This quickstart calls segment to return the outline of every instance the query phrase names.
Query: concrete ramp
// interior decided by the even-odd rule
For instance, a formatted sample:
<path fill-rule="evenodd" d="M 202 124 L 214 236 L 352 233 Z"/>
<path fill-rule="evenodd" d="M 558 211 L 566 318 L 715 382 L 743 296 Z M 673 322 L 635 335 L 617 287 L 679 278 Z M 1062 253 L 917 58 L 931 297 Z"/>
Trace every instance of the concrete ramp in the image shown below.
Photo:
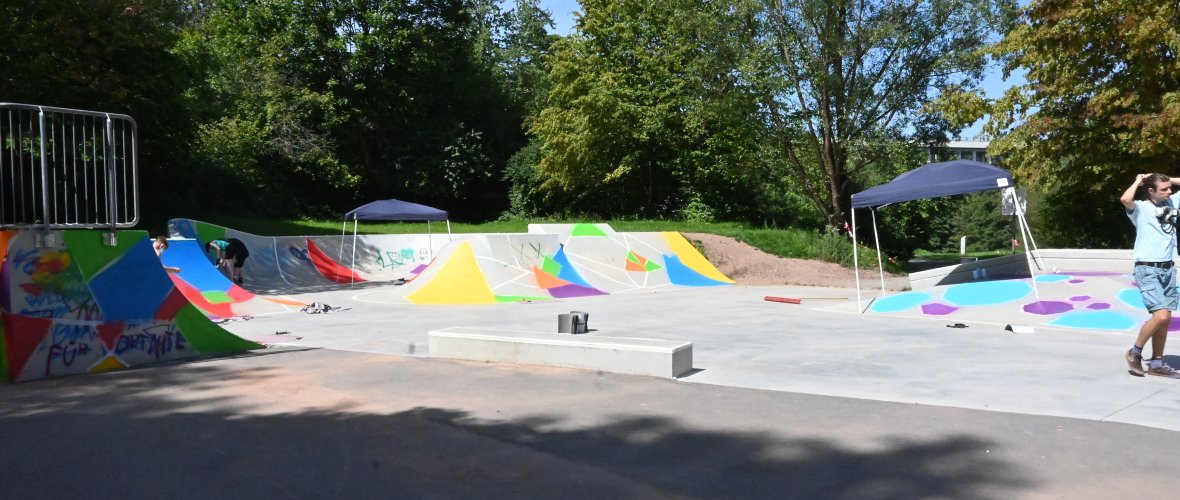
<path fill-rule="evenodd" d="M 239 238 L 252 253 L 246 263 L 244 288 L 255 292 L 274 293 L 333 289 L 343 284 L 407 281 L 403 286 L 366 293 L 367 299 L 381 302 L 423 304 L 477 304 L 573 298 L 678 287 L 720 286 L 734 283 L 715 268 L 680 233 L 618 233 L 605 224 L 530 225 L 528 234 L 396 235 L 327 236 L 263 237 L 189 219 L 170 220 L 171 233 L 204 243 L 216 238 Z"/>
<path fill-rule="evenodd" d="M 191 302 L 161 267 L 145 231 L 120 231 L 116 247 L 103 244 L 103 231 L 71 231 L 47 233 L 46 245 L 36 246 L 35 233 L 28 231 L 0 231 L 0 337 L 0 378 L 17 382 L 66 375 L 100 372 L 159 362 L 261 348 L 259 344 L 239 338 L 214 324 Z"/>
<path fill-rule="evenodd" d="M 401 289 L 407 302 L 418 304 L 472 304 L 545 300 L 561 296 L 570 291 L 568 284 L 554 277 L 550 280 L 538 279 L 538 275 L 553 276 L 542 270 L 548 257 L 558 250 L 557 239 L 551 235 L 517 234 L 481 234 L 458 236 L 438 254 L 434 262 Z M 587 291 L 586 295 L 601 293 Z"/>
<path fill-rule="evenodd" d="M 168 273 L 175 286 L 190 302 L 209 315 L 222 318 L 238 316 L 256 316 L 289 311 L 303 307 L 305 303 L 284 298 L 259 296 L 234 284 L 215 265 L 204 251 L 204 247 L 197 240 L 174 238 L 169 240 L 169 248 L 161 255 L 160 260 L 167 266 L 181 268 L 181 273 Z"/>
<path fill-rule="evenodd" d="M 213 239 L 236 238 L 242 241 L 251 252 L 244 268 L 244 288 L 257 292 L 269 294 L 334 288 L 335 285 L 408 279 L 425 269 L 432 256 L 449 242 L 448 235 L 358 235 L 354 243 L 352 236 L 286 236 L 276 237 L 260 236 L 225 227 L 189 219 L 172 219 L 168 222 L 172 236 L 196 239 L 203 244 Z"/>
<path fill-rule="evenodd" d="M 721 273 L 678 232 L 658 232 L 618 233 L 606 224 L 530 224 L 529 233 L 557 235 L 562 245 L 560 255 L 554 256 L 576 270 L 584 279 L 585 285 L 613 294 L 682 286 L 694 287 L 730 285 L 733 281 Z"/>

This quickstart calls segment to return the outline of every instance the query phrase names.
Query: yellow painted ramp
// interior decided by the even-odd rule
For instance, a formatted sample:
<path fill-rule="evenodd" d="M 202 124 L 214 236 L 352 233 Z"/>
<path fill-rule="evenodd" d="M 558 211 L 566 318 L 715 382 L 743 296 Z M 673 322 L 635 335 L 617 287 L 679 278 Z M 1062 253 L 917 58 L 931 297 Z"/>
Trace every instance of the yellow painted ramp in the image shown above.
<path fill-rule="evenodd" d="M 668 244 L 671 249 L 680 259 L 683 264 L 691 269 L 704 276 L 714 280 L 726 283 L 734 283 L 734 281 L 723 274 L 712 265 L 701 253 L 678 232 L 662 232 Z"/>
<path fill-rule="evenodd" d="M 463 242 L 455 250 L 439 272 L 426 284 L 416 291 L 405 297 L 413 304 L 475 304 L 496 303 L 496 299 L 476 261 L 470 242 Z"/>

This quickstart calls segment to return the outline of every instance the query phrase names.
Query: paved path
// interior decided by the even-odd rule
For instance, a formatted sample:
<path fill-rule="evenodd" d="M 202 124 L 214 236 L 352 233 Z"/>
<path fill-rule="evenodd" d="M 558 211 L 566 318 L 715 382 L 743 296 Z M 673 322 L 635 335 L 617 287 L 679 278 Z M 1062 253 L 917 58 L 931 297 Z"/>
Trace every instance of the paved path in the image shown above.
<path fill-rule="evenodd" d="M 854 291 L 804 287 L 721 287 L 583 298 L 573 300 L 479 306 L 409 306 L 379 303 L 384 293 L 381 288 L 316 294 L 315 300 L 350 309 L 328 315 L 276 315 L 228 324 L 227 328 L 246 337 L 308 346 L 376 353 L 426 356 L 428 330 L 457 326 L 556 331 L 557 314 L 574 310 L 590 311 L 591 334 L 683 340 L 694 343 L 694 366 L 698 371 L 680 381 L 821 395 L 1122 422 L 1180 431 L 1180 381 L 1129 376 L 1121 354 L 1133 343 L 1132 334 L 1038 327 L 1034 334 L 1017 334 L 1004 330 L 1004 320 L 967 322 L 967 328 L 948 328 L 946 324 L 958 321 L 856 314 Z M 795 305 L 763 301 L 764 295 L 803 297 L 803 304 Z M 1173 366 L 1180 366 L 1180 357 L 1168 356 Z M 271 335 L 279 330 L 292 332 L 282 336 Z M 292 342 L 282 337 L 303 337 Z"/>
<path fill-rule="evenodd" d="M 298 343 L 234 357 L 0 387 L 0 426 L 7 430 L 0 462 L 6 497 L 353 498 L 659 498 L 1171 498 L 1180 484 L 1173 457 L 1180 444 L 1180 382 L 1128 376 L 1120 357 L 1131 336 L 1040 328 L 1032 335 L 1002 331 L 1002 321 L 952 329 L 942 321 L 856 315 L 846 290 L 780 287 L 727 287 L 490 306 L 403 306 L 381 303 L 380 288 L 361 288 L 302 297 L 349 309 L 327 315 L 279 314 L 225 325 L 241 335 Z M 553 368 L 474 363 L 424 358 L 427 330 L 454 325 L 555 331 L 557 313 L 589 310 L 592 334 L 692 340 L 697 371 L 679 381 Z M 842 301 L 805 299 L 801 305 L 764 302 L 762 296 L 845 297 Z"/>

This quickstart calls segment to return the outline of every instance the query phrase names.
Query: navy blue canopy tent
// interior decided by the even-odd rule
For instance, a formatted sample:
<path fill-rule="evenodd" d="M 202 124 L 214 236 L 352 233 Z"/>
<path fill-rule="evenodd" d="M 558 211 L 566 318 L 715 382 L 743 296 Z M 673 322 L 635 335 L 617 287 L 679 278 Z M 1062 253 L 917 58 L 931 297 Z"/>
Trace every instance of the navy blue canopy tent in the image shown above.
<path fill-rule="evenodd" d="M 345 220 L 414 221 L 431 221 L 448 220 L 448 215 L 446 211 L 423 205 L 394 199 L 374 201 L 346 213 Z"/>
<path fill-rule="evenodd" d="M 945 162 L 928 164 L 901 174 L 888 183 L 876 186 L 852 196 L 852 208 L 867 208 L 878 207 L 901 202 L 971 193 L 992 190 L 1003 189 L 1013 185 L 1011 174 L 1007 171 L 989 164 L 968 160 L 957 160 Z"/>
<path fill-rule="evenodd" d="M 357 227 L 358 221 L 426 221 L 428 229 L 428 245 L 431 260 L 433 256 L 433 248 L 430 221 L 447 221 L 448 235 L 452 234 L 447 211 L 415 203 L 394 199 L 387 199 L 374 201 L 347 212 L 344 217 L 344 225 L 342 229 L 342 240 L 347 227 L 348 220 L 352 220 L 354 224 L 352 259 L 353 267 L 355 262 Z M 342 252 L 343 246 L 343 240 L 340 247 Z"/>
<path fill-rule="evenodd" d="M 956 160 L 944 162 L 933 163 L 905 172 L 889 182 L 852 195 L 851 199 L 852 213 L 852 234 L 854 249 L 856 244 L 856 208 L 870 208 L 873 216 L 874 241 L 878 241 L 875 214 L 876 209 L 896 203 L 994 190 L 1004 190 L 1006 195 L 1016 199 L 1013 179 L 1008 171 L 989 164 L 968 160 Z M 1036 250 L 1021 207 L 1017 201 L 1015 210 L 1023 237 L 1031 244 L 1031 249 Z M 858 295 L 858 311 L 860 302 L 859 268 L 855 251 L 854 262 Z M 879 242 L 877 248 L 883 295 L 885 290 Z M 1030 274 L 1033 265 L 1030 261 Z"/>

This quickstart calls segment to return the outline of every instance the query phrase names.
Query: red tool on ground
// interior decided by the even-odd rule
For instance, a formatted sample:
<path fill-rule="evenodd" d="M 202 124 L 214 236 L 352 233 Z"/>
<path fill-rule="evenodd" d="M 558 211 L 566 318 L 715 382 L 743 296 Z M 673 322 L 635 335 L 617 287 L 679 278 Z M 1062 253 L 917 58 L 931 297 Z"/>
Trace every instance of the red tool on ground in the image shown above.
<path fill-rule="evenodd" d="M 765 296 L 763 300 L 775 302 L 794 304 L 800 304 L 802 299 L 796 298 L 784 297 L 770 296 Z"/>

